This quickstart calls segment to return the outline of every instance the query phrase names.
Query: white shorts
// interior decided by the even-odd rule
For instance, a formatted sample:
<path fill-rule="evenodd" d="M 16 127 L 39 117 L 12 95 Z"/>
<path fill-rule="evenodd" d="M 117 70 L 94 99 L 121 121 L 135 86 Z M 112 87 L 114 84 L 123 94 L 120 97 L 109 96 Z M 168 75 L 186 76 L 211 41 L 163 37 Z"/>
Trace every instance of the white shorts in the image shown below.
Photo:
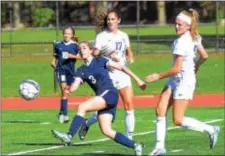
<path fill-rule="evenodd" d="M 171 88 L 172 89 L 173 99 L 179 99 L 188 100 L 192 100 L 193 98 L 193 96 L 195 88 L 195 81 L 189 81 L 191 80 L 183 81 L 183 80 L 178 82 L 171 78 L 170 78 L 167 84 L 167 86 Z"/>
<path fill-rule="evenodd" d="M 109 72 L 110 77 L 112 80 L 114 86 L 117 90 L 127 87 L 131 87 L 132 85 L 130 76 L 123 72 L 118 70 L 114 70 L 111 72 Z"/>

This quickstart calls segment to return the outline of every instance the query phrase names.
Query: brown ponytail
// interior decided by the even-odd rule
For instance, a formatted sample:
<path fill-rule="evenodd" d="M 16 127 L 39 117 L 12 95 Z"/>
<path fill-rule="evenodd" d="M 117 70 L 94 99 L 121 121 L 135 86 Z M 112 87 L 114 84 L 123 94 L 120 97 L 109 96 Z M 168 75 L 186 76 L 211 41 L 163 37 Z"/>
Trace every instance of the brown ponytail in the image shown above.
<path fill-rule="evenodd" d="M 96 32 L 98 33 L 102 31 L 107 28 L 107 18 L 108 14 L 113 13 L 117 16 L 118 19 L 122 18 L 120 16 L 120 15 L 119 11 L 115 9 L 113 9 L 107 12 L 105 11 L 107 10 L 102 10 L 96 13 L 93 18 L 93 23 L 96 27 Z"/>
<path fill-rule="evenodd" d="M 70 29 L 72 31 L 73 37 L 71 39 L 74 41 L 78 42 L 78 37 L 75 36 L 75 29 L 71 26 L 67 26 L 69 27 L 65 27 L 63 30 L 63 34 L 66 29 Z"/>
<path fill-rule="evenodd" d="M 97 12 L 94 16 L 93 19 L 93 23 L 96 27 L 96 33 L 98 33 L 102 31 L 106 28 L 107 28 L 107 12 L 105 11 L 99 11 L 101 12 Z"/>
<path fill-rule="evenodd" d="M 198 21 L 199 15 L 197 11 L 193 9 L 189 9 L 188 11 L 184 11 L 180 12 L 190 17 L 192 21 L 191 24 L 190 29 L 192 40 L 196 41 L 197 40 L 199 35 L 198 28 Z"/>
<path fill-rule="evenodd" d="M 78 42 L 79 42 L 78 37 L 74 36 L 73 38 L 72 36 L 72 40 Z"/>

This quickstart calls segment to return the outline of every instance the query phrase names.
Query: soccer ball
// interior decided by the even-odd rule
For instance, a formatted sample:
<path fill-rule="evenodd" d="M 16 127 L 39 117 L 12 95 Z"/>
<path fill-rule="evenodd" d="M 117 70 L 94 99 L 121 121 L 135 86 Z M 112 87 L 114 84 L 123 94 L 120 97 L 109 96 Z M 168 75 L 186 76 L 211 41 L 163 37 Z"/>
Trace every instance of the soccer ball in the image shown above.
<path fill-rule="evenodd" d="M 22 98 L 26 100 L 32 100 L 36 98 L 39 94 L 40 90 L 39 84 L 33 80 L 27 79 L 29 80 L 25 80 L 21 82 L 19 88 L 19 92 Z"/>

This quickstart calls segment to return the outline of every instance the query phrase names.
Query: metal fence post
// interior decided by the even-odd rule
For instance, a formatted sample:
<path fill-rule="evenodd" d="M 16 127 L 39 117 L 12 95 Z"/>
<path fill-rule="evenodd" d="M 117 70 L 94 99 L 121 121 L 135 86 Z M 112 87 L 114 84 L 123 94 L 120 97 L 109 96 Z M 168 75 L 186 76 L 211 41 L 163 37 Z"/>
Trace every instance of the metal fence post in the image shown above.
<path fill-rule="evenodd" d="M 218 51 L 219 45 L 219 29 L 218 31 L 219 27 L 218 29 L 219 25 L 219 16 L 218 18 L 219 10 L 218 12 L 219 7 L 219 3 L 217 0 L 216 5 L 216 53 Z"/>
<path fill-rule="evenodd" d="M 11 58 L 12 55 L 12 34 L 14 25 L 13 22 L 13 15 L 12 10 L 13 12 L 12 7 L 12 3 L 13 2 L 9 3 L 9 9 L 10 23 L 10 37 L 9 35 L 10 41 L 10 53 L 9 54 Z"/>
<path fill-rule="evenodd" d="M 58 82 L 57 84 L 57 79 L 56 74 L 54 69 L 53 72 L 53 81 L 54 85 L 53 83 L 54 91 L 55 95 L 57 92 L 57 88 Z M 55 51 L 54 48 L 55 50 L 55 45 L 56 41 L 54 39 L 53 46 L 53 56 Z"/>
<path fill-rule="evenodd" d="M 56 40 L 58 40 L 59 35 L 58 30 L 59 32 L 59 2 L 58 1 L 54 2 L 56 3 Z"/>
<path fill-rule="evenodd" d="M 140 40 L 140 35 L 139 31 L 140 25 L 140 3 L 138 0 L 137 2 L 136 17 L 136 26 L 137 38 L 136 49 L 136 53 L 137 55 L 140 51 L 140 46 L 139 48 Z"/>

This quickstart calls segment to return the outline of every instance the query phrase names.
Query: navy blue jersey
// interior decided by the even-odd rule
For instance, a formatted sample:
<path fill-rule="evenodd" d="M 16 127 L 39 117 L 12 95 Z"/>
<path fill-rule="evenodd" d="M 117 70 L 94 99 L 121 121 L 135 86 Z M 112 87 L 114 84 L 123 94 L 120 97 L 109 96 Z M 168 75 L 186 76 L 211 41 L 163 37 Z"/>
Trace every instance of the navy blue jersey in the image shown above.
<path fill-rule="evenodd" d="M 103 92 L 108 89 L 115 89 L 109 76 L 108 70 L 106 66 L 106 64 L 108 61 L 109 60 L 103 57 L 94 57 L 92 61 L 91 61 L 88 66 L 87 64 L 83 65 L 78 69 L 75 76 L 80 78 L 85 82 L 87 82 L 92 89 L 93 89 L 97 96 Z"/>
<path fill-rule="evenodd" d="M 62 41 L 61 42 L 57 42 L 55 43 L 54 56 L 58 59 L 58 63 L 56 67 L 56 70 L 62 70 L 67 73 L 70 73 L 71 75 L 75 75 L 75 67 L 76 59 L 64 59 L 62 58 L 62 54 L 63 52 L 67 52 L 75 55 L 78 53 L 78 44 L 76 42 L 72 41 L 65 43 L 67 42 Z"/>

